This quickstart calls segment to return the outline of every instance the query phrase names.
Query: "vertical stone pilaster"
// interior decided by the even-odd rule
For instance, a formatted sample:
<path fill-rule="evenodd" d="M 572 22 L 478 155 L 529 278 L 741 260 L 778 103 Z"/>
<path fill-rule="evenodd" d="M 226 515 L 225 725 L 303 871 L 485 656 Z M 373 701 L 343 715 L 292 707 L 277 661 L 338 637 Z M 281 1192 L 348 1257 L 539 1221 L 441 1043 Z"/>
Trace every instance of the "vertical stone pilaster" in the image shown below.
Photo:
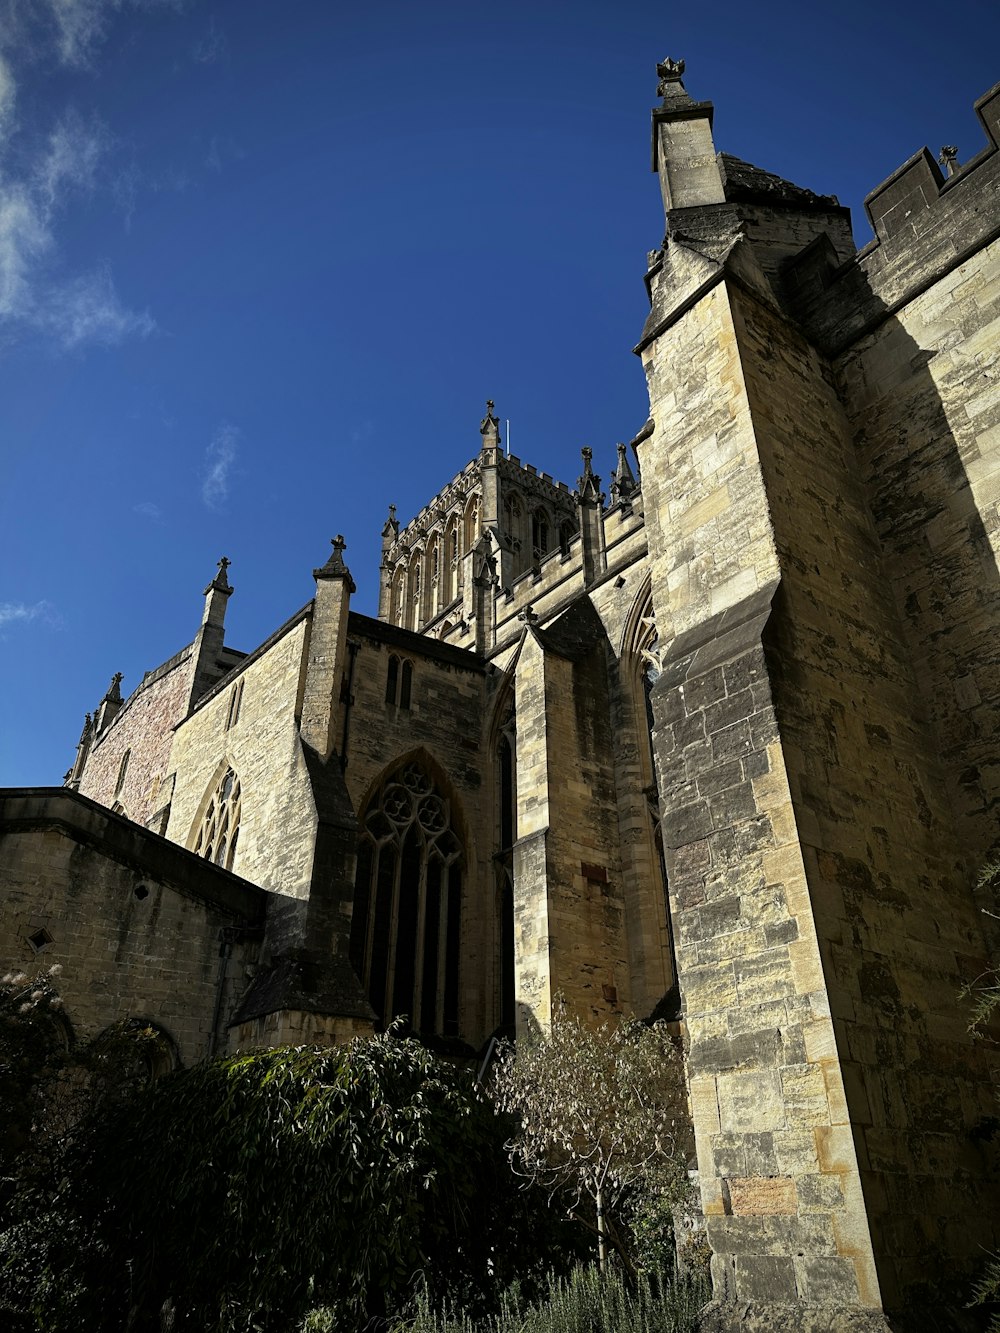
<path fill-rule="evenodd" d="M 584 1021 L 600 1021 L 629 1010 L 624 911 L 605 655 L 598 618 L 588 600 L 572 609 L 545 631 L 529 623 L 515 670 L 517 733 L 517 840 L 514 850 L 516 993 L 519 1029 L 550 1022 L 553 999 L 561 992 Z"/>

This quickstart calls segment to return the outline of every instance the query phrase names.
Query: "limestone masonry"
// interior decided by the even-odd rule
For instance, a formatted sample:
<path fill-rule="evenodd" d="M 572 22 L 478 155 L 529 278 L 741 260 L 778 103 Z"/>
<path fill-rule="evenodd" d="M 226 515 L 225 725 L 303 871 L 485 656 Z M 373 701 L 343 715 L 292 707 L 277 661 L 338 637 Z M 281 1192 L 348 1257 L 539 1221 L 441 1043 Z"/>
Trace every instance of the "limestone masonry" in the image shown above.
<path fill-rule="evenodd" d="M 0 917 L 6 964 L 64 963 L 66 1009 L 80 1039 L 125 1017 L 155 1025 L 162 1068 L 227 1049 L 293 1041 L 339 1041 L 400 1016 L 434 1048 L 472 1058 L 495 1036 L 546 1024 L 557 992 L 591 1022 L 631 1013 L 674 1021 L 687 1037 L 697 1173 L 718 1301 L 711 1328 L 888 1329 L 897 1312 L 932 1306 L 936 1283 L 963 1273 L 998 1243 L 996 1063 L 989 1044 L 972 1040 L 961 992 L 994 958 L 976 875 L 1000 844 L 1000 84 L 975 103 L 986 146 L 964 165 L 919 151 L 865 200 L 876 239 L 857 253 L 846 208 L 714 149 L 711 106 L 684 91 L 682 62 L 662 62 L 651 157 L 661 185 L 667 230 L 645 273 L 650 310 L 637 347 L 649 385 L 649 419 L 629 445 L 618 444 L 606 495 L 588 449 L 574 490 L 506 453 L 490 402 L 474 459 L 403 527 L 391 508 L 383 533 L 378 619 L 355 613 L 342 538 L 315 572 L 316 596 L 250 654 L 224 644 L 228 560 L 208 585 L 198 635 L 122 699 L 118 675 L 86 724 L 64 788 L 10 790 L 0 795 Z"/>

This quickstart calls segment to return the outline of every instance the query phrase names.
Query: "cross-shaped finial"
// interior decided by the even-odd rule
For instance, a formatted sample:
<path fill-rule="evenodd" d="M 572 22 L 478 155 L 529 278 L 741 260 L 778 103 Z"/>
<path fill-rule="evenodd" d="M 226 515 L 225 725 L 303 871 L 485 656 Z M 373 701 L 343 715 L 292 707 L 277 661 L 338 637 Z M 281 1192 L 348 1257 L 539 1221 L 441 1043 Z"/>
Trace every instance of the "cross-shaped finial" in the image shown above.
<path fill-rule="evenodd" d="M 494 400 L 491 399 L 486 401 L 487 410 L 487 414 L 491 417 L 494 413 Z"/>
<path fill-rule="evenodd" d="M 939 164 L 945 167 L 948 177 L 953 176 L 959 169 L 960 165 L 957 159 L 958 146 L 950 145 L 942 145 L 938 160 Z"/>
<path fill-rule="evenodd" d="M 531 605 L 529 605 L 518 614 L 518 620 L 528 626 L 538 623 L 538 616 Z"/>
<path fill-rule="evenodd" d="M 342 555 L 343 550 L 346 549 L 346 542 L 344 538 L 340 533 L 333 539 L 331 539 L 331 544 L 338 555 Z"/>
<path fill-rule="evenodd" d="M 657 96 L 666 97 L 670 84 L 679 84 L 684 72 L 686 63 L 682 60 L 675 60 L 669 57 L 657 64 L 656 70 L 659 81 L 657 89 Z M 680 92 L 683 94 L 683 87 Z"/>

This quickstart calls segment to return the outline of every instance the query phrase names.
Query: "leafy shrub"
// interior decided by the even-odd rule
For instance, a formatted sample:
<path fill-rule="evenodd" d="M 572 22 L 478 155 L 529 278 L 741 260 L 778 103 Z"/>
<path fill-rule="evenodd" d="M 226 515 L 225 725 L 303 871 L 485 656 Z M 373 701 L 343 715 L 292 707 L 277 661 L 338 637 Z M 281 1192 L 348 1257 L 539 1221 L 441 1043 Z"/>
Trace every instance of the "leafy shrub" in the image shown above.
<path fill-rule="evenodd" d="M 473 1310 L 485 1308 L 517 1273 L 542 1275 L 553 1263 L 567 1265 L 575 1254 L 541 1194 L 522 1191 L 507 1168 L 501 1126 L 468 1075 L 412 1042 L 384 1036 L 335 1049 L 287 1048 L 225 1058 L 167 1076 L 91 1132 L 62 1163 L 45 1198 L 37 1189 L 20 1197 L 14 1223 L 0 1238 L 0 1268 L 17 1290 L 13 1305 L 47 1332 L 159 1328 L 164 1318 L 174 1327 L 232 1333 L 294 1329 L 306 1316 L 327 1308 L 339 1333 L 370 1326 L 400 1307 L 421 1279 L 434 1299 L 450 1298 Z"/>

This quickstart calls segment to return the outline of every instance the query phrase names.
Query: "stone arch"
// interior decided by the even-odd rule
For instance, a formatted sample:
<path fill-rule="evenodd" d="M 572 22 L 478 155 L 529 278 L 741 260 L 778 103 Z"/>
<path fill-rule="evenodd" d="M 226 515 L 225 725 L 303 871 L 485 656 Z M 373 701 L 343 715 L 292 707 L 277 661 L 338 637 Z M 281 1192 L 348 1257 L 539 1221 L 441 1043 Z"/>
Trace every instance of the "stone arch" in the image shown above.
<path fill-rule="evenodd" d="M 161 1024 L 143 1016 L 131 1016 L 102 1030 L 90 1045 L 97 1052 L 118 1047 L 122 1057 L 122 1072 L 124 1077 L 135 1077 L 141 1082 L 151 1083 L 168 1074 L 180 1066 L 179 1052 L 175 1040 Z"/>
<path fill-rule="evenodd" d="M 351 937 L 351 959 L 382 1026 L 401 1016 L 424 1038 L 458 1037 L 461 1025 L 460 967 L 463 897 L 470 856 L 465 824 L 457 798 L 445 775 L 428 753 L 420 748 L 393 762 L 372 784 L 360 808 L 358 849 Z"/>

